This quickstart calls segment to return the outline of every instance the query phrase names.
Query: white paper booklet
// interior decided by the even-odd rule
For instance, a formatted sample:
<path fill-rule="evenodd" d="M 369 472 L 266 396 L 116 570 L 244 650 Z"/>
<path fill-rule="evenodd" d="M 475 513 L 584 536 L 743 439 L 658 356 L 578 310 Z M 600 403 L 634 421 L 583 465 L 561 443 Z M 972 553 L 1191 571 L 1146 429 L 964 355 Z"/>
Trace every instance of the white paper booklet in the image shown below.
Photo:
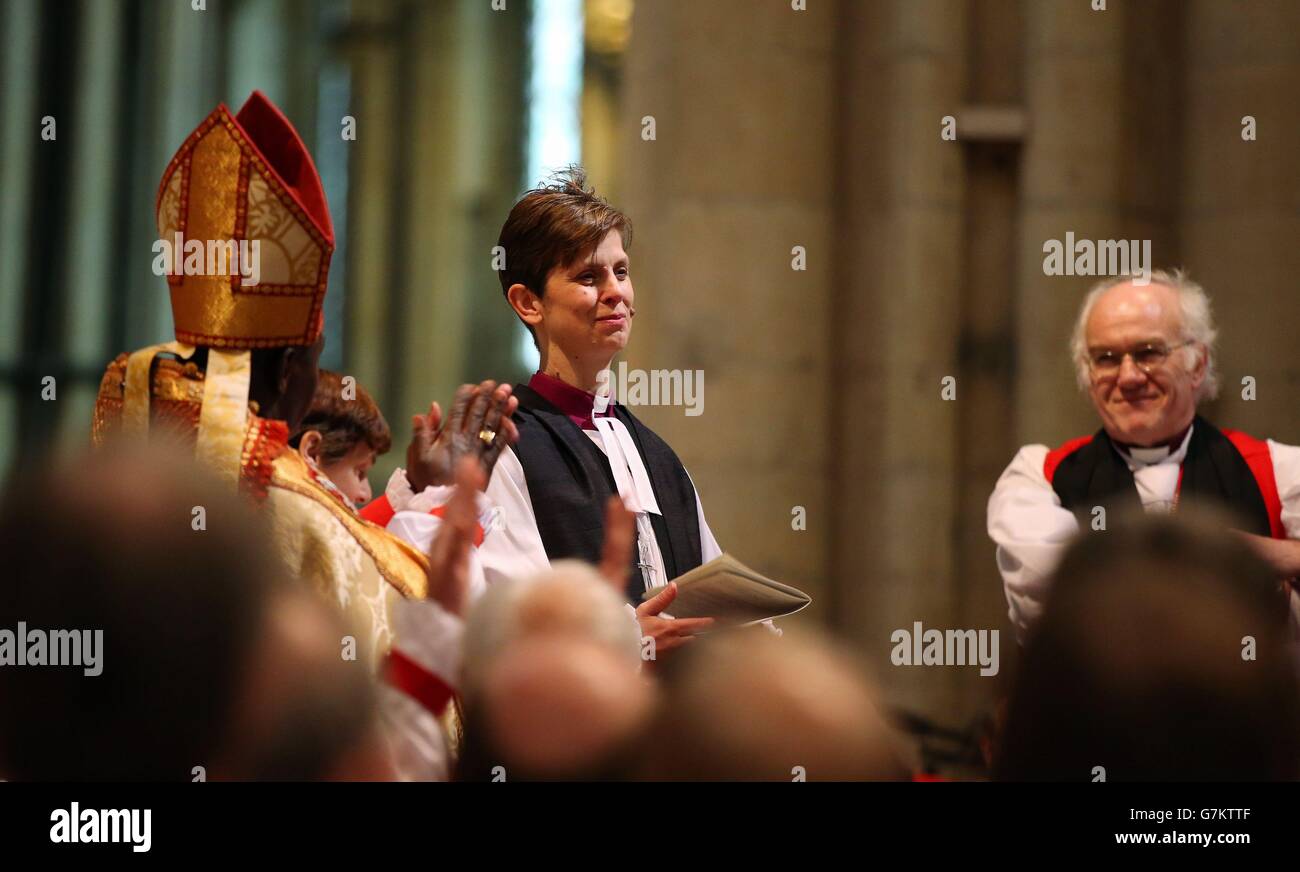
<path fill-rule="evenodd" d="M 719 627 L 748 624 L 792 614 L 807 606 L 812 599 L 800 590 L 765 577 L 725 553 L 713 560 L 676 578 L 678 595 L 665 611 L 676 618 L 714 617 Z M 663 590 L 665 585 L 648 590 L 643 596 L 644 601 Z"/>

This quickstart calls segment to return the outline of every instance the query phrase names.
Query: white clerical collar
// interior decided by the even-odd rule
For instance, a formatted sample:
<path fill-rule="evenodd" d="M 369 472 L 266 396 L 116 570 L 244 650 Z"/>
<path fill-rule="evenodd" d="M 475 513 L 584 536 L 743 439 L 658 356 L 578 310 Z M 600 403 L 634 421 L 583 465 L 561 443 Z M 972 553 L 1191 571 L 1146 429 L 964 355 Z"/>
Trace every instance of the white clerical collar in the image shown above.
<path fill-rule="evenodd" d="M 1189 427 L 1177 450 L 1173 450 L 1167 445 L 1147 448 L 1135 446 L 1127 447 L 1121 452 L 1132 464 L 1140 467 L 1155 465 L 1161 463 L 1181 463 L 1186 455 L 1193 428 Z"/>

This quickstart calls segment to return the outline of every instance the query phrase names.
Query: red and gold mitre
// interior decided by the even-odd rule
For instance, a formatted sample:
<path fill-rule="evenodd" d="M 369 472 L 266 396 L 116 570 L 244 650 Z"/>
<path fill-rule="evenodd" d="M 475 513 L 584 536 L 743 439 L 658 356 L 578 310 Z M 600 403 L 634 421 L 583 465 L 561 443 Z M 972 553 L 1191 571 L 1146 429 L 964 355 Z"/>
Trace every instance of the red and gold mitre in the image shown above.
<path fill-rule="evenodd" d="M 176 340 L 118 356 L 105 370 L 95 408 L 91 439 L 97 446 L 120 434 L 131 438 L 154 437 L 180 443 L 217 474 L 259 499 L 273 491 L 298 494 L 334 516 L 327 531 L 316 531 L 326 542 L 340 524 L 373 560 L 380 575 L 405 596 L 425 596 L 427 560 L 417 550 L 361 518 L 327 491 L 289 444 L 286 422 L 261 418 L 249 401 L 252 349 L 314 344 L 321 335 L 328 266 L 334 248 L 332 224 L 319 176 L 301 139 L 283 114 L 261 92 L 254 92 L 235 117 L 220 104 L 183 143 L 162 176 L 156 211 L 160 242 L 173 247 L 172 257 L 163 261 L 170 289 Z M 209 243 L 259 243 L 258 281 L 245 286 L 240 268 L 225 257 L 209 260 Z M 196 241 L 205 249 L 200 269 L 191 269 L 185 247 Z"/>
<path fill-rule="evenodd" d="M 184 141 L 161 178 L 155 214 L 161 241 L 170 245 L 180 236 L 184 243 L 219 244 L 259 243 L 259 283 L 248 285 L 227 259 L 216 260 L 217 274 L 184 274 L 182 250 L 176 250 L 168 279 L 177 341 L 191 345 L 242 349 L 314 344 L 320 334 L 329 263 L 334 249 L 333 228 L 321 182 L 309 152 L 288 119 L 259 91 L 255 91 L 234 117 L 222 103 Z"/>
<path fill-rule="evenodd" d="M 159 432 L 191 442 L 197 457 L 227 479 L 253 485 L 255 492 L 263 492 L 272 462 L 288 441 L 283 422 L 260 420 L 248 406 L 252 348 L 314 344 L 321 334 L 328 267 L 334 246 L 332 222 L 314 163 L 293 126 L 262 92 L 255 91 L 235 117 L 221 104 L 185 140 L 162 175 L 155 213 L 163 247 L 174 247 L 166 268 L 177 339 L 121 356 L 107 367 L 96 403 L 91 439 L 98 445 L 117 430 L 138 436 Z M 257 252 L 257 283 L 246 285 L 238 262 L 227 256 L 241 245 Z M 186 244 L 201 246 L 192 270 L 186 262 Z M 222 256 L 209 258 L 209 245 L 230 245 Z M 197 366 L 196 348 L 206 348 L 206 362 Z"/>

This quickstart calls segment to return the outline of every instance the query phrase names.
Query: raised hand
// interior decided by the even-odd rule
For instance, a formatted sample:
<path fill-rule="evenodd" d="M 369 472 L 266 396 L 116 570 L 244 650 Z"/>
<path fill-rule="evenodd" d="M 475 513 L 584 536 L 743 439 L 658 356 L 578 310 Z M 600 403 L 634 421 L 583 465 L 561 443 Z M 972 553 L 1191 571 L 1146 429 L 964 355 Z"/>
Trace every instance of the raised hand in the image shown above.
<path fill-rule="evenodd" d="M 446 610 L 463 617 L 467 606 L 469 587 L 469 559 L 475 536 L 477 521 L 476 494 L 486 484 L 482 468 L 473 458 L 465 457 L 457 464 L 455 472 L 455 489 L 445 508 L 442 520 L 430 546 L 428 574 L 428 598 L 435 600 Z"/>
<path fill-rule="evenodd" d="M 469 409 L 457 444 L 465 453 L 477 456 L 486 476 L 490 478 L 492 471 L 504 448 L 517 442 L 519 433 L 511 417 L 518 406 L 518 399 L 512 395 L 512 387 L 506 383 L 494 388 L 494 382 L 488 381 L 479 385 L 479 392 Z"/>
<path fill-rule="evenodd" d="M 438 404 L 432 404 L 428 416 L 413 416 L 413 435 L 407 451 L 407 476 L 413 490 L 418 493 L 426 487 L 450 484 L 457 464 L 461 458 L 472 457 L 480 464 L 486 482 L 505 447 L 516 443 L 519 435 L 511 416 L 518 407 L 518 399 L 512 396 L 512 388 L 489 380 L 476 385 L 463 385 L 457 390 L 450 413 L 444 422 Z"/>
<path fill-rule="evenodd" d="M 605 534 L 599 571 L 622 597 L 625 593 L 630 565 L 630 558 L 635 542 L 635 513 L 626 508 L 621 498 L 617 496 L 611 496 L 607 501 L 605 515 Z"/>

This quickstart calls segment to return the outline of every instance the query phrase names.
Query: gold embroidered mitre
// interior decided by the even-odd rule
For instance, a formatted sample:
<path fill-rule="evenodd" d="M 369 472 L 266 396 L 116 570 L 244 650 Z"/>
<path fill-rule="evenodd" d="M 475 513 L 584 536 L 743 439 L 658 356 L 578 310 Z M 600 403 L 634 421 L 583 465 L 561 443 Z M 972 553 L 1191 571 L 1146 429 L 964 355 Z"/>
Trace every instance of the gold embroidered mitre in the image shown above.
<path fill-rule="evenodd" d="M 307 149 L 288 120 L 262 93 L 255 90 L 235 117 L 221 104 L 182 143 L 161 178 L 156 211 L 164 271 L 170 288 L 176 340 L 122 356 L 107 367 L 96 404 L 92 437 L 97 445 L 117 429 L 135 437 L 166 429 L 175 435 L 189 429 L 197 458 L 231 481 L 254 481 L 263 492 L 270 464 L 287 438 L 282 422 L 262 421 L 249 411 L 250 349 L 312 344 L 319 340 L 329 263 L 334 247 L 332 225 L 321 182 Z M 197 347 L 207 349 L 200 368 L 195 365 Z"/>
<path fill-rule="evenodd" d="M 156 211 L 164 268 L 170 290 L 176 340 L 119 356 L 106 368 L 93 415 L 92 441 L 98 446 L 116 434 L 169 438 L 191 448 L 200 461 L 259 500 L 277 500 L 285 557 L 293 551 L 292 569 L 372 618 L 378 639 L 388 632 L 383 580 L 404 596 L 423 596 L 427 585 L 425 556 L 354 513 L 324 487 L 289 445 L 286 422 L 259 418 L 249 403 L 252 349 L 313 345 L 321 335 L 328 268 L 334 245 L 332 224 L 319 176 L 301 139 L 283 114 L 261 92 L 254 92 L 235 117 L 221 104 L 184 141 L 162 176 Z M 370 558 L 360 569 L 347 561 L 359 554 Z M 356 548 L 338 548 L 338 535 L 348 536 Z"/>
<path fill-rule="evenodd" d="M 242 349 L 314 344 L 320 334 L 329 262 L 334 249 L 333 227 L 320 180 L 308 151 L 289 121 L 259 90 L 254 92 L 235 117 L 222 103 L 185 140 L 163 174 L 155 209 L 160 240 L 171 252 L 168 276 L 177 341 L 190 345 Z"/>

